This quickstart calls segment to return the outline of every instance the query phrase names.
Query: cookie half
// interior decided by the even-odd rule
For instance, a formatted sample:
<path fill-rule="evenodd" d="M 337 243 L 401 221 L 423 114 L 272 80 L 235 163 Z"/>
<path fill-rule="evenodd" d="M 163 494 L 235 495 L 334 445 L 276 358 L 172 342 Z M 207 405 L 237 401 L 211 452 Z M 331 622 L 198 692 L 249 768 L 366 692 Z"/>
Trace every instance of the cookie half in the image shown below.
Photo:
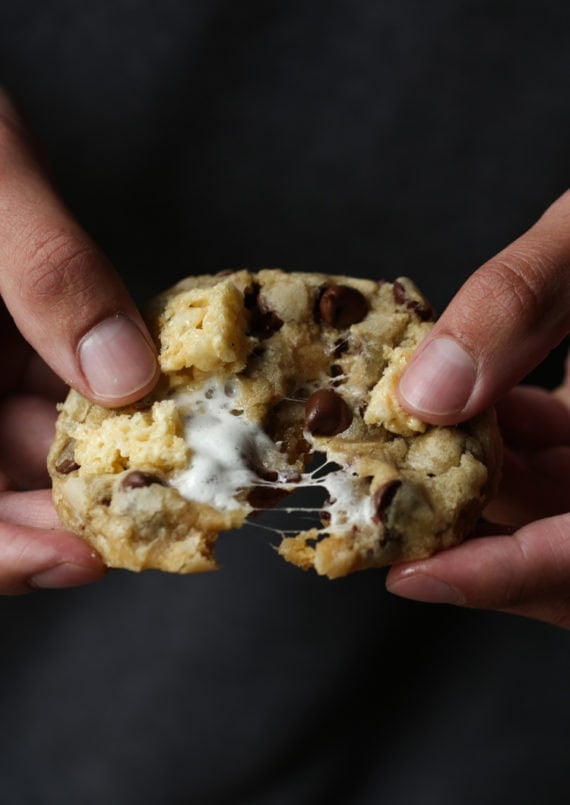
<path fill-rule="evenodd" d="M 187 278 L 153 300 L 146 318 L 156 341 L 162 373 L 155 391 L 136 404 L 118 409 L 104 409 L 71 390 L 60 411 L 48 463 L 56 508 L 64 525 L 93 545 L 109 566 L 138 570 L 152 568 L 184 573 L 215 569 L 214 544 L 219 532 L 238 527 L 298 488 L 320 487 L 326 496 L 308 529 L 282 539 L 277 550 L 286 560 L 334 579 L 357 570 L 424 557 L 460 542 L 472 529 L 498 482 L 502 446 L 492 411 L 454 427 L 431 427 L 400 408 L 395 393 L 398 380 L 417 345 L 432 327 L 433 309 L 407 277 L 391 282 L 266 269 L 258 272 L 241 271 Z"/>

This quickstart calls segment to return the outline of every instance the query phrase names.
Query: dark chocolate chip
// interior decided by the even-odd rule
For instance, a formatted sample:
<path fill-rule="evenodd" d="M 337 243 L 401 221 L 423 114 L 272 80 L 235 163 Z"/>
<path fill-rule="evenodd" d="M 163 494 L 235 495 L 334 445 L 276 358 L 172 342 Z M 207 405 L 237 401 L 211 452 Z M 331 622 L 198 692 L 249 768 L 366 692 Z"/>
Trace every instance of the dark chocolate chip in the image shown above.
<path fill-rule="evenodd" d="M 352 421 L 352 411 L 343 398 L 331 389 L 322 389 L 315 392 L 308 398 L 305 408 L 305 427 L 311 433 L 317 436 L 330 436 L 335 435 L 347 429 Z"/>
<path fill-rule="evenodd" d="M 329 511 L 325 510 L 321 510 L 319 514 L 321 522 L 324 527 L 328 527 L 330 525 L 331 521 L 331 514 Z"/>
<path fill-rule="evenodd" d="M 393 293 L 394 299 L 397 304 L 404 304 L 407 302 L 407 298 L 406 291 L 404 287 L 400 282 L 396 280 L 393 284 Z"/>
<path fill-rule="evenodd" d="M 164 481 L 162 479 L 155 475 L 141 471 L 134 470 L 124 477 L 121 483 L 121 488 L 125 490 L 147 487 L 155 484 L 164 485 Z"/>
<path fill-rule="evenodd" d="M 337 329 L 344 329 L 363 320 L 368 312 L 368 302 L 361 292 L 351 287 L 343 285 L 331 285 L 322 292 L 318 305 L 318 312 L 321 320 Z"/>
<path fill-rule="evenodd" d="M 246 309 L 251 310 L 257 306 L 257 300 L 260 288 L 258 284 L 254 283 L 250 289 L 245 290 L 244 295 L 244 304 Z"/>
<path fill-rule="evenodd" d="M 260 469 L 258 472 L 259 477 L 267 481 L 273 482 L 277 481 L 279 476 L 277 471 L 273 470 Z"/>
<path fill-rule="evenodd" d="M 280 318 L 270 307 L 260 293 L 260 287 L 256 283 L 253 288 L 245 293 L 244 298 L 245 307 L 250 312 L 250 333 L 255 336 L 263 340 L 269 338 L 282 327 L 283 322 Z"/>
<path fill-rule="evenodd" d="M 74 452 L 76 441 L 73 439 L 68 441 L 60 454 L 59 459 L 55 467 L 56 471 L 62 475 L 66 475 L 80 468 L 80 465 L 75 460 Z"/>
<path fill-rule="evenodd" d="M 80 465 L 72 458 L 64 458 L 57 464 L 55 468 L 58 473 L 65 475 L 79 469 Z"/>
<path fill-rule="evenodd" d="M 254 326 L 254 334 L 258 336 L 262 340 L 270 337 L 282 328 L 283 322 L 273 311 L 261 311 Z"/>
<path fill-rule="evenodd" d="M 435 310 L 428 302 L 422 303 L 412 299 L 408 304 L 408 308 L 416 312 L 416 313 L 422 321 L 434 321 L 438 318 Z"/>
<path fill-rule="evenodd" d="M 345 382 L 345 374 L 343 368 L 337 364 L 333 364 L 330 368 L 330 375 L 332 379 L 333 377 L 332 384 L 333 387 L 337 387 L 341 385 Z"/>
<path fill-rule="evenodd" d="M 255 509 L 265 509 L 274 507 L 278 502 L 288 495 L 288 491 L 282 488 L 269 486 L 256 486 L 251 489 L 247 496 L 247 500 L 250 506 Z"/>
<path fill-rule="evenodd" d="M 394 299 L 397 304 L 404 305 L 410 310 L 416 313 L 422 321 L 435 321 L 437 315 L 433 307 L 425 300 L 422 302 L 409 298 L 404 287 L 397 279 L 393 284 L 393 291 Z"/>
<path fill-rule="evenodd" d="M 373 518 L 375 522 L 385 524 L 386 522 L 388 509 L 401 485 L 401 480 L 395 479 L 387 482 L 377 489 L 373 496 L 374 515 Z"/>
<path fill-rule="evenodd" d="M 349 347 L 349 342 L 347 338 L 343 338 L 336 341 L 334 347 L 333 354 L 334 358 L 339 358 L 348 351 Z"/>

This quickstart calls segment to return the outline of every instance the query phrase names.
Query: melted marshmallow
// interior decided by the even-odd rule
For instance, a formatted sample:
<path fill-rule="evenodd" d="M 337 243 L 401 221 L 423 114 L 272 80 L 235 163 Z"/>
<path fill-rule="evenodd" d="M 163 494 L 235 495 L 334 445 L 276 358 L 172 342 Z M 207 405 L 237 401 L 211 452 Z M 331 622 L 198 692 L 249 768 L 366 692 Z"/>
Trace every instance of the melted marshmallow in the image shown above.
<path fill-rule="evenodd" d="M 321 531 L 332 530 L 338 533 L 370 528 L 373 522 L 374 510 L 367 482 L 341 469 L 321 475 L 323 466 L 302 475 L 297 482 L 282 480 L 271 482 L 261 479 L 251 467 L 260 464 L 256 460 L 260 455 L 278 451 L 278 447 L 257 423 L 251 421 L 234 409 L 235 385 L 213 379 L 194 391 L 176 394 L 174 399 L 183 421 L 184 437 L 191 453 L 189 466 L 171 480 L 171 484 L 187 499 L 210 505 L 222 512 L 234 510 L 246 504 L 236 498 L 239 491 L 257 485 L 276 487 L 292 491 L 298 487 L 320 487 L 326 489 L 330 499 L 321 506 L 321 510 L 330 513 L 330 523 Z"/>
<path fill-rule="evenodd" d="M 187 499 L 210 505 L 223 512 L 240 508 L 242 504 L 236 500 L 237 491 L 251 485 L 259 478 L 250 466 L 254 458 L 269 449 L 275 450 L 275 445 L 257 424 L 248 420 L 242 415 L 232 413 L 235 388 L 230 384 L 223 385 L 217 380 L 205 384 L 194 392 L 184 392 L 174 397 L 184 423 L 184 438 L 191 451 L 190 466 L 171 480 L 171 484 Z"/>
<path fill-rule="evenodd" d="M 330 529 L 340 533 L 354 528 L 365 529 L 370 528 L 375 512 L 372 498 L 369 492 L 369 483 L 362 479 L 349 474 L 345 469 L 330 473 L 317 482 L 326 489 L 330 497 L 330 501 L 323 506 L 323 510 L 328 512 L 331 518 L 326 530 Z"/>

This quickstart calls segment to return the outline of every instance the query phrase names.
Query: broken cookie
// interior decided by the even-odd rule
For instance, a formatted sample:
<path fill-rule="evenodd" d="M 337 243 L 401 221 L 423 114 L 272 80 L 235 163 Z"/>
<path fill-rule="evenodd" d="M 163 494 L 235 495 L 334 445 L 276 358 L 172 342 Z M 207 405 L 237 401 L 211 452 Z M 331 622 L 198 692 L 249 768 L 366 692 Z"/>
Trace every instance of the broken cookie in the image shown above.
<path fill-rule="evenodd" d="M 137 570 L 155 568 L 184 573 L 215 569 L 214 544 L 219 532 L 242 526 L 251 517 L 301 487 L 320 488 L 326 494 L 310 528 L 282 538 L 277 550 L 286 560 L 334 579 L 357 570 L 428 556 L 461 541 L 470 532 L 497 484 L 501 452 L 498 432 L 492 411 L 454 427 L 431 427 L 402 410 L 396 398 L 397 382 L 416 347 L 432 326 L 433 310 L 411 281 L 401 277 L 393 283 L 311 273 L 245 270 L 185 279 L 153 300 L 147 318 L 157 345 L 162 375 L 154 391 L 138 403 L 118 409 L 101 408 L 72 390 L 61 407 L 49 462 L 55 504 L 63 524 L 87 540 L 110 566 Z"/>

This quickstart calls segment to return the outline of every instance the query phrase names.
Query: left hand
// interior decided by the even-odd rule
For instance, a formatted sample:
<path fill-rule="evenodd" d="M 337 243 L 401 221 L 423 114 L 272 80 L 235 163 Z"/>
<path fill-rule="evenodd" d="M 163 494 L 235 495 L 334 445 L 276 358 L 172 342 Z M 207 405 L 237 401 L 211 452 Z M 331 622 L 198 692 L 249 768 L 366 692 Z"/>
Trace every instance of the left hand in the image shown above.
<path fill-rule="evenodd" d="M 0 567 L 0 594 L 17 594 L 40 588 L 69 587 L 96 581 L 104 574 L 105 569 L 100 559 L 86 543 L 63 529 L 52 504 L 49 480 L 46 468 L 46 456 L 52 439 L 56 415 L 55 402 L 65 397 L 66 387 L 23 339 L 0 300 L 0 443 L 0 541 L 3 551 Z"/>
<path fill-rule="evenodd" d="M 54 372 L 90 400 L 105 406 L 125 405 L 144 396 L 156 383 L 159 372 L 154 345 L 138 310 L 114 267 L 75 219 L 58 196 L 33 138 L 7 94 L 0 88 L 0 595 L 27 591 L 39 587 L 65 587 L 92 581 L 103 573 L 102 563 L 85 543 L 60 528 L 49 495 L 45 461 L 55 419 L 55 400 L 65 395 L 63 384 L 56 379 Z"/>

